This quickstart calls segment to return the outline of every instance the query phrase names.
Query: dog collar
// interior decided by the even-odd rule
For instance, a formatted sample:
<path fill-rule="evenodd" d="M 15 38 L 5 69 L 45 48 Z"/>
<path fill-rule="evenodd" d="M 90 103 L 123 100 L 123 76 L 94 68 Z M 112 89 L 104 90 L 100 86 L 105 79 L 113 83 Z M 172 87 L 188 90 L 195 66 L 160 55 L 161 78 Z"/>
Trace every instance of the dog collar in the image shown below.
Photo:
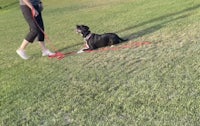
<path fill-rule="evenodd" d="M 84 41 L 88 41 L 90 38 L 92 34 L 91 33 L 87 35 L 84 39 Z"/>

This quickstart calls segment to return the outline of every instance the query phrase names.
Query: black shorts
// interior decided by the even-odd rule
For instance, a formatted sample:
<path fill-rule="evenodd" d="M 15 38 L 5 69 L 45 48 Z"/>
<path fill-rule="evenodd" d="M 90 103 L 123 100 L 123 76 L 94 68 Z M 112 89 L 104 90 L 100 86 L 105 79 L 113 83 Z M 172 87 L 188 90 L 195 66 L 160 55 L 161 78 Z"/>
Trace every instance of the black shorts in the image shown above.
<path fill-rule="evenodd" d="M 22 5 L 20 6 L 25 19 L 27 22 L 29 26 L 30 30 L 28 34 L 27 34 L 25 38 L 28 42 L 33 43 L 36 37 L 38 37 L 38 41 L 39 41 L 43 42 L 44 40 L 44 33 L 39 29 L 41 28 L 44 32 L 44 26 L 42 17 L 39 5 L 33 7 L 38 11 L 39 15 L 37 17 L 33 17 L 32 14 L 31 10 L 28 6 L 24 5 Z M 38 26 L 39 24 L 40 28 Z M 36 23 L 37 21 L 37 25 Z"/>

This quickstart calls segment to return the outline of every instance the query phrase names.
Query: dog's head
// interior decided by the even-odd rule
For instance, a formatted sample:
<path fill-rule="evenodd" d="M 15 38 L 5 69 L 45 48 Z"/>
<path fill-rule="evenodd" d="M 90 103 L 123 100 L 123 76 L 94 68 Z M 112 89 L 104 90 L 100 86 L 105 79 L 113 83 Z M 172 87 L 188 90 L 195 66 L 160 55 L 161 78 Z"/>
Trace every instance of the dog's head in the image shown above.
<path fill-rule="evenodd" d="M 76 32 L 79 33 L 84 37 L 86 37 L 90 32 L 89 27 L 84 25 L 76 25 Z"/>

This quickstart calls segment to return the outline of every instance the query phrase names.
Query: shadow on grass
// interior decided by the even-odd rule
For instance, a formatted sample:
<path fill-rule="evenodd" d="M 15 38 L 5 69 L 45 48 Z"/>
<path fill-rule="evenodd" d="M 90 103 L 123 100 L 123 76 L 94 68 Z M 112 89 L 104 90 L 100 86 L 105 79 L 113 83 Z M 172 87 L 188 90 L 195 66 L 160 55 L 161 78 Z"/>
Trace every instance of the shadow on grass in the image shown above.
<path fill-rule="evenodd" d="M 167 20 L 161 23 L 159 23 L 155 25 L 145 29 L 131 34 L 124 37 L 130 40 L 134 38 L 137 38 L 142 36 L 148 34 L 152 33 L 162 28 L 163 26 L 164 28 L 164 24 L 175 21 L 176 20 L 177 20 L 188 17 L 189 16 L 191 15 L 187 14 L 174 18 L 173 18 L 174 17 L 184 13 L 192 11 L 197 9 L 200 8 L 200 4 L 197 5 L 192 7 L 190 7 L 188 8 L 177 12 L 168 14 L 152 19 L 138 24 L 134 26 L 128 27 L 121 30 L 115 32 L 118 33 L 128 31 L 145 25 L 148 24 L 156 22 L 163 20 Z M 174 19 L 168 19 L 171 18 L 172 18 Z"/>
<path fill-rule="evenodd" d="M 73 45 L 62 48 L 56 51 L 60 52 L 71 49 L 77 46 L 84 45 L 83 41 L 82 43 L 78 43 Z"/>
<path fill-rule="evenodd" d="M 150 27 L 134 33 L 124 37 L 125 38 L 129 39 L 127 40 L 132 40 L 132 39 L 141 37 L 147 34 L 153 33 L 154 32 L 160 29 L 165 26 L 166 23 L 172 22 L 176 20 L 182 19 L 187 17 L 191 15 L 187 14 L 185 15 L 183 15 L 178 17 L 171 20 L 166 21 L 155 25 Z"/>
<path fill-rule="evenodd" d="M 13 2 L 6 5 L 0 5 L 0 9 L 3 9 L 8 8 L 19 3 L 18 1 L 14 2 Z"/>

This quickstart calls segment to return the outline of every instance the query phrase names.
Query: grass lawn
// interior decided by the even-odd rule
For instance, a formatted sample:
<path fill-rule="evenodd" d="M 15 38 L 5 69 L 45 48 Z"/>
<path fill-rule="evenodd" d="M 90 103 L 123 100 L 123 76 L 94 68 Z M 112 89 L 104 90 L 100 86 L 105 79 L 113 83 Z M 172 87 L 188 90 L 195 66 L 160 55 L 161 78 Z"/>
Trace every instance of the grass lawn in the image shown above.
<path fill-rule="evenodd" d="M 89 26 L 92 32 L 98 33 L 111 32 L 115 32 L 123 38 L 128 38 L 131 40 L 116 47 L 139 42 L 151 41 L 150 45 L 139 47 L 122 49 L 115 51 L 103 51 L 88 53 L 84 53 L 66 57 L 62 60 L 52 59 L 45 57 L 41 57 L 40 47 L 36 42 L 27 47 L 27 53 L 32 57 L 25 61 L 17 56 L 16 51 L 29 29 L 23 18 L 18 4 L 12 0 L 1 0 L 0 17 L 0 38 L 1 42 L 0 55 L 0 126 L 65 126 L 139 126 L 196 126 L 200 124 L 200 42 L 200 4 L 199 0 L 111 0 L 64 0 L 60 1 L 52 0 L 43 0 L 44 6 L 43 17 L 44 19 L 46 32 L 55 46 L 62 52 L 77 51 L 83 47 L 83 40 L 80 35 L 75 33 L 75 28 L 76 24 L 84 24 Z"/>

